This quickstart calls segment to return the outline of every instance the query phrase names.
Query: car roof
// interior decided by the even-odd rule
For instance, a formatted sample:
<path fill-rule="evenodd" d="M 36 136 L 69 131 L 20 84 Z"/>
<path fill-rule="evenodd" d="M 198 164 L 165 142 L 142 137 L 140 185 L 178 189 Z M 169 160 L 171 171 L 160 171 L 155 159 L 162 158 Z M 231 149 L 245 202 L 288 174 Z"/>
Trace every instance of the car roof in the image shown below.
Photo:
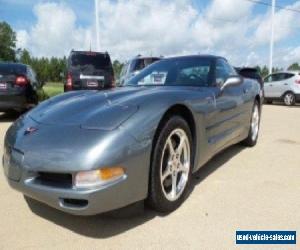
<path fill-rule="evenodd" d="M 102 55 L 109 55 L 109 53 L 107 52 L 103 52 L 89 51 L 85 51 L 73 50 L 69 53 L 72 54 L 83 54 L 90 53 Z"/>
<path fill-rule="evenodd" d="M 136 56 L 130 60 L 141 59 L 163 59 L 163 57 L 161 56 L 146 56 L 138 55 Z"/>
<path fill-rule="evenodd" d="M 288 71 L 280 71 L 272 73 L 272 74 L 285 73 L 299 74 L 300 74 L 300 71 L 296 71 L 292 70 L 291 71 L 287 70 Z"/>
<path fill-rule="evenodd" d="M 226 61 L 227 61 L 227 59 L 221 56 L 212 55 L 208 54 L 199 54 L 195 55 L 191 55 L 177 56 L 164 58 L 165 60 L 172 59 L 181 59 L 196 58 L 217 59 L 222 59 Z"/>

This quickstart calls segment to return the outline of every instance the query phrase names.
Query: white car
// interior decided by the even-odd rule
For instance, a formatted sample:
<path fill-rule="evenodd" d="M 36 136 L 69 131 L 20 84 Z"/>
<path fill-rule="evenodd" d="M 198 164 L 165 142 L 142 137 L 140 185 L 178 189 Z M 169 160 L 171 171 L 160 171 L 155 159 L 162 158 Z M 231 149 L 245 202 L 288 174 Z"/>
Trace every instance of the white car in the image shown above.
<path fill-rule="evenodd" d="M 282 101 L 282 99 L 287 106 L 293 106 L 296 102 L 300 102 L 300 72 L 294 71 L 287 71 L 285 72 L 279 72 L 268 75 L 264 80 L 264 98 L 267 103 L 272 103 L 273 100 Z"/>

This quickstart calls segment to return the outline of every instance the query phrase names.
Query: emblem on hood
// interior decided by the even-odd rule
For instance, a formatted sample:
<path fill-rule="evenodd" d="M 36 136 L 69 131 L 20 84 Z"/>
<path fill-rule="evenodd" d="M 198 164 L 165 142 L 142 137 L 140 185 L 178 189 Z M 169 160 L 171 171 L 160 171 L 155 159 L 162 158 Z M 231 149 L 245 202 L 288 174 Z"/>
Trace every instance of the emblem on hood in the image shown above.
<path fill-rule="evenodd" d="M 29 127 L 24 131 L 24 135 L 27 135 L 32 133 L 38 130 L 37 128 L 33 127 Z"/>

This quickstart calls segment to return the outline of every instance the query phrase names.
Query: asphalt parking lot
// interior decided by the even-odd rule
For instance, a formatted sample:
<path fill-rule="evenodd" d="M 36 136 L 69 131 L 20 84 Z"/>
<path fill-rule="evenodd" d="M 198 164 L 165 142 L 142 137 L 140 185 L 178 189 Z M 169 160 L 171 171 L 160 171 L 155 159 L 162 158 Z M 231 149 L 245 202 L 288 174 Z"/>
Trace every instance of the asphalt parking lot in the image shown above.
<path fill-rule="evenodd" d="M 300 106 L 290 108 L 280 105 L 264 105 L 259 142 L 255 148 L 247 148 L 237 145 L 226 150 L 217 156 L 202 168 L 194 179 L 190 195 L 183 205 L 173 213 L 163 216 L 152 211 L 136 211 L 136 215 L 125 215 L 124 211 L 118 212 L 123 216 L 102 215 L 91 217 L 75 217 L 58 211 L 36 202 L 28 204 L 21 194 L 10 189 L 4 177 L 2 167 L 0 171 L 0 249 L 152 249 L 299 249 L 300 236 Z M 297 245 L 289 246 L 285 245 L 259 246 L 235 246 L 235 230 L 297 230 Z M 3 151 L 3 137 L 8 127 L 16 117 L 0 114 L 0 152 L 1 158 Z"/>

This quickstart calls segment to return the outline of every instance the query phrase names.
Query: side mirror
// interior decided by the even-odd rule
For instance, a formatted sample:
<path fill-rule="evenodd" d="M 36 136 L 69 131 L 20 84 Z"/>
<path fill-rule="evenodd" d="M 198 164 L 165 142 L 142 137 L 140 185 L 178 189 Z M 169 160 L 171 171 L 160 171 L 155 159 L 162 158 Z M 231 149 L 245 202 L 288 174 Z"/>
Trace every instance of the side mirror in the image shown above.
<path fill-rule="evenodd" d="M 233 86 L 241 84 L 242 80 L 242 77 L 240 76 L 231 76 L 229 77 L 228 77 L 226 81 L 221 85 L 221 91 L 225 89 L 225 88 L 229 86 Z"/>

